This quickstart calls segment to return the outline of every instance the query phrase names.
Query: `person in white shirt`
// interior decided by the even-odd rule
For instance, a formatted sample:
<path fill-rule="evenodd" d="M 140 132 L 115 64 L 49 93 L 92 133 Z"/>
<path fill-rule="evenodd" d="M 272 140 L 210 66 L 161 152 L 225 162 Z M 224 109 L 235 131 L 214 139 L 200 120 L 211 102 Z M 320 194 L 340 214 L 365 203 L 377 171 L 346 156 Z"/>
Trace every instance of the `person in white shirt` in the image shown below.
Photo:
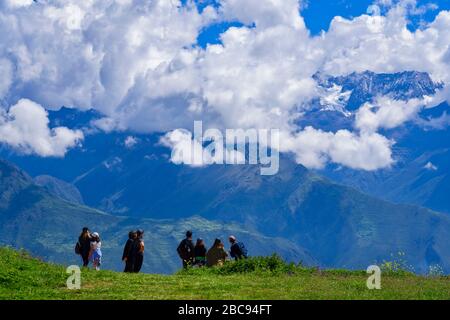
<path fill-rule="evenodd" d="M 90 247 L 91 245 L 90 252 L 90 259 L 93 265 L 93 268 L 98 271 L 100 268 L 102 256 L 101 247 L 101 242 L 99 234 L 97 232 L 93 232 L 91 236 L 92 237 Z"/>

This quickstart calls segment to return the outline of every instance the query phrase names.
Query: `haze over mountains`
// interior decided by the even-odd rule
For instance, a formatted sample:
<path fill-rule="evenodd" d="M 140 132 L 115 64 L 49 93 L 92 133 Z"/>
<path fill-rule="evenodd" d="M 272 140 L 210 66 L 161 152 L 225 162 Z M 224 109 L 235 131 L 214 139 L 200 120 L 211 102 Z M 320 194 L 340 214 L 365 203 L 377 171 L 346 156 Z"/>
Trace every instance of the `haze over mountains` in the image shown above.
<path fill-rule="evenodd" d="M 235 233 L 249 243 L 251 254 L 268 254 L 275 251 L 288 259 L 328 267 L 366 268 L 370 264 L 390 258 L 391 253 L 403 251 L 417 272 L 426 272 L 429 266 L 438 264 L 450 273 L 450 258 L 447 247 L 450 237 L 450 203 L 447 195 L 450 184 L 448 172 L 450 142 L 447 127 L 426 126 L 419 120 L 428 121 L 445 116 L 448 106 L 444 104 L 438 108 L 423 111 L 417 118 L 396 129 L 385 130 L 385 134 L 397 141 L 394 151 L 396 162 L 392 168 L 373 172 L 359 171 L 331 165 L 323 170 L 313 172 L 298 164 L 288 155 L 282 155 L 279 175 L 263 177 L 256 166 L 211 166 L 200 168 L 173 165 L 169 160 L 171 151 L 158 143 L 160 134 L 145 135 L 128 132 L 105 132 L 89 129 L 82 148 L 70 150 L 63 159 L 19 155 L 4 147 L 0 155 L 14 162 L 31 174 L 41 187 L 34 186 L 32 179 L 3 163 L 1 184 L 15 184 L 5 180 L 3 171 L 13 171 L 20 185 L 2 189 L 2 197 L 9 199 L 2 211 L 3 225 L 1 242 L 26 247 L 51 260 L 68 261 L 73 258 L 73 243 L 81 227 L 85 224 L 96 227 L 105 234 L 106 250 L 110 249 L 106 264 L 119 268 L 120 249 L 129 228 L 138 225 L 149 231 L 147 238 L 157 249 L 154 256 L 150 248 L 146 271 L 176 270 L 178 263 L 174 249 L 184 230 L 191 225 L 199 235 L 210 238 Z M 443 85 L 434 83 L 426 73 L 406 72 L 395 74 L 378 74 L 366 72 L 342 77 L 316 76 L 325 89 L 333 89 L 336 99 L 315 101 L 308 112 L 299 120 L 301 124 L 331 129 L 352 125 L 357 107 L 384 94 L 396 99 L 417 98 L 435 93 Z M 64 108 L 50 114 L 51 124 L 79 128 L 91 128 L 92 121 L 102 116 L 93 111 L 83 112 Z M 11 188 L 17 190 L 31 188 L 33 196 L 21 191 L 17 198 L 9 198 Z M 52 229 L 66 230 L 64 236 L 59 230 L 53 245 Z M 30 229 L 27 221 L 42 221 Z M 443 213 L 408 204 L 425 206 Z M 34 245 L 33 234 L 39 239 Z"/>

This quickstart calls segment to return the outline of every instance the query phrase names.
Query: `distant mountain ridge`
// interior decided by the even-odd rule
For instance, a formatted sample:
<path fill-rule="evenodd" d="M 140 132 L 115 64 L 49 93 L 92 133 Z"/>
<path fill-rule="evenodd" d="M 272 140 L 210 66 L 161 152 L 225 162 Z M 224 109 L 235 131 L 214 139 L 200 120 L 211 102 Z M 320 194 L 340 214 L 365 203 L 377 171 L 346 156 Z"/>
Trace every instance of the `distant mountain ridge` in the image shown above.
<path fill-rule="evenodd" d="M 396 100 L 408 100 L 414 98 L 420 98 L 424 96 L 433 96 L 437 91 L 443 87 L 443 83 L 434 83 L 427 72 L 408 71 L 391 74 L 378 74 L 370 71 L 366 71 L 361 73 L 354 73 L 344 76 L 333 77 L 320 74 L 316 74 L 314 78 L 322 87 L 329 88 L 335 84 L 341 87 L 341 93 L 347 92 L 351 92 L 345 108 L 352 111 L 358 109 L 362 104 L 372 101 L 373 98 L 379 96 L 389 96 Z"/>
<path fill-rule="evenodd" d="M 390 201 L 420 205 L 436 210 L 450 213 L 450 201 L 447 193 L 450 186 L 449 168 L 450 158 L 450 105 L 445 102 L 436 107 L 422 110 L 416 118 L 395 129 L 382 130 L 382 134 L 397 142 L 393 147 L 393 155 L 395 162 L 392 168 L 383 169 L 373 172 L 359 171 L 335 165 L 330 165 L 324 170 L 319 170 L 318 173 L 324 175 L 337 182 L 354 187 L 364 192 Z M 311 107 L 297 123 L 302 126 L 314 125 L 314 127 L 333 132 L 339 129 L 354 130 L 355 113 L 360 106 L 367 102 L 373 101 L 376 97 L 385 95 L 397 100 L 408 100 L 412 98 L 421 98 L 426 95 L 431 96 L 444 87 L 444 83 L 435 83 L 427 73 L 411 71 L 389 74 L 377 74 L 373 72 L 368 71 L 361 73 L 354 73 L 344 76 L 334 77 L 316 73 L 315 79 L 327 92 L 332 97 L 331 101 L 324 99 L 314 101 Z"/>
<path fill-rule="evenodd" d="M 87 226 L 100 233 L 103 243 L 102 250 L 104 254 L 103 268 L 119 271 L 124 267 L 121 258 L 123 246 L 127 238 L 128 231 L 139 227 L 146 231 L 145 239 L 147 251 L 143 271 L 155 273 L 172 273 L 180 269 L 180 262 L 175 250 L 186 229 L 193 229 L 196 236 L 203 236 L 208 246 L 212 243 L 215 237 L 220 237 L 224 240 L 232 233 L 246 243 L 252 255 L 268 255 L 277 252 L 287 260 L 313 265 L 317 263 L 306 250 L 288 240 L 281 238 L 267 237 L 257 232 L 246 231 L 238 224 L 231 222 L 210 221 L 197 216 L 181 219 L 140 219 L 112 216 L 98 210 L 66 201 L 52 194 L 44 188 L 34 184 L 32 178 L 11 163 L 0 160 L 0 245 L 7 245 L 17 248 L 24 248 L 43 259 L 68 265 L 80 263 L 79 259 L 74 252 L 74 247 L 81 228 Z"/>
<path fill-rule="evenodd" d="M 43 187 L 52 194 L 64 200 L 74 203 L 80 204 L 84 204 L 82 196 L 78 189 L 74 185 L 64 181 L 48 175 L 41 175 L 34 178 L 34 183 L 38 185 Z"/>
<path fill-rule="evenodd" d="M 121 216 L 129 216 L 137 221 L 148 218 L 161 219 L 169 218 L 178 221 L 195 215 L 207 220 L 235 221 L 245 230 L 271 237 L 289 238 L 295 246 L 302 248 L 323 266 L 364 268 L 369 263 L 388 258 L 391 253 L 404 250 L 410 257 L 417 271 L 424 272 L 430 265 L 441 264 L 448 270 L 448 254 L 444 244 L 448 235 L 448 216 L 412 205 L 398 205 L 376 198 L 380 197 L 391 201 L 417 204 L 450 213 L 450 206 L 447 195 L 449 183 L 448 174 L 449 145 L 448 130 L 426 130 L 414 124 L 409 124 L 382 134 L 395 138 L 394 156 L 397 161 L 393 168 L 374 172 L 364 172 L 333 166 L 317 174 L 297 165 L 289 156 L 282 156 L 279 174 L 273 177 L 261 177 L 256 166 L 211 166 L 203 168 L 192 168 L 169 163 L 170 150 L 158 144 L 160 134 L 144 135 L 128 132 L 95 133 L 87 135 L 82 149 L 71 150 L 64 159 L 45 159 L 34 157 L 24 157 L 5 152 L 0 153 L 22 166 L 34 176 L 45 174 L 73 183 L 80 191 L 87 205 Z M 361 85 L 364 94 L 359 96 L 363 101 L 382 91 L 398 98 L 413 97 L 439 88 L 439 84 L 431 85 L 429 76 L 419 72 L 409 72 L 390 75 L 378 75 L 368 72 L 363 75 L 350 75 L 348 79 L 330 79 L 327 85 L 345 84 L 349 88 L 359 85 L 358 77 L 363 77 L 369 85 Z M 317 118 L 308 118 L 309 114 L 305 114 L 306 123 L 317 127 L 328 126 L 330 131 L 334 131 L 337 124 L 352 126 L 353 110 L 325 110 L 319 106 L 313 111 Z M 79 111 L 65 108 L 50 114 L 51 121 L 71 125 L 86 126 L 100 115 L 92 111 L 89 115 Z M 123 141 L 132 134 L 139 143 L 129 149 Z M 446 106 L 442 106 L 439 114 L 430 114 L 434 117 L 446 112 Z M 322 178 L 322 173 L 338 183 Z M 384 85 L 370 83 L 384 80 Z M 339 103 L 345 103 L 346 96 Z"/>

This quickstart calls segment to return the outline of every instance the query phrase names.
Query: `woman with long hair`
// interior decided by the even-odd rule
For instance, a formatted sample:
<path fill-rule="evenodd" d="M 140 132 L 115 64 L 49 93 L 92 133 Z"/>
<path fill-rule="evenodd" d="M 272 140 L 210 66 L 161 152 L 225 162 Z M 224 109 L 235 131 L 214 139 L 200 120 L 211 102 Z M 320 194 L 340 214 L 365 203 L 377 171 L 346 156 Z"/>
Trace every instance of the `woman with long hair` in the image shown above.
<path fill-rule="evenodd" d="M 194 257 L 195 255 L 194 261 L 194 265 L 200 266 L 200 267 L 205 265 L 206 263 L 206 256 L 207 250 L 204 243 L 203 239 L 199 238 L 196 243 L 195 247 L 194 248 Z"/>
<path fill-rule="evenodd" d="M 206 264 L 208 267 L 219 266 L 223 265 L 225 261 L 228 256 L 227 252 L 224 250 L 224 246 L 221 240 L 219 239 L 215 239 L 213 246 L 209 249 L 206 255 Z"/>
<path fill-rule="evenodd" d="M 83 267 L 87 267 L 89 263 L 90 246 L 91 240 L 91 235 L 89 229 L 86 227 L 84 227 L 78 239 L 79 253 L 82 259 L 83 265 Z"/>

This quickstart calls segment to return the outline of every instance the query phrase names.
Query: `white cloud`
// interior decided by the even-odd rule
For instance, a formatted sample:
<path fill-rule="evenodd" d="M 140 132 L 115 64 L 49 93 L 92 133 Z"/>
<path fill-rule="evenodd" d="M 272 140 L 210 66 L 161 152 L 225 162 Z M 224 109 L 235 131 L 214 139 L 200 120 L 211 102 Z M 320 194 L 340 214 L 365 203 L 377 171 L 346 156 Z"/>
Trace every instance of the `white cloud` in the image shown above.
<path fill-rule="evenodd" d="M 367 103 L 360 107 L 356 113 L 355 120 L 355 127 L 364 132 L 376 132 L 379 128 L 390 129 L 395 128 L 409 121 L 414 120 L 418 123 L 422 123 L 417 118 L 418 113 L 425 108 L 435 107 L 442 101 L 440 95 L 438 94 L 433 97 L 425 96 L 420 99 L 411 99 L 407 101 L 399 100 L 395 100 L 388 97 L 379 97 L 372 103 Z"/>
<path fill-rule="evenodd" d="M 114 119 L 109 117 L 102 117 L 104 118 L 97 119 L 92 121 L 91 125 L 94 127 L 99 129 L 107 133 L 109 133 L 115 130 L 119 130 L 120 129 L 118 125 L 117 120 Z"/>
<path fill-rule="evenodd" d="M 418 118 L 416 121 L 417 123 L 426 129 L 443 130 L 447 129 L 450 125 L 450 116 L 445 110 L 442 115 L 438 117 L 434 118 L 430 117 L 427 119 Z"/>
<path fill-rule="evenodd" d="M 172 150 L 170 161 L 176 164 L 185 164 L 194 167 L 201 167 L 212 164 L 221 164 L 225 163 L 226 159 L 234 159 L 235 163 L 245 163 L 245 158 L 243 154 L 236 150 L 228 150 L 223 145 L 219 146 L 219 141 L 216 142 L 222 152 L 218 152 L 214 154 L 211 154 L 211 149 L 205 147 L 198 141 L 192 137 L 192 133 L 186 130 L 178 129 L 168 133 L 160 139 L 161 144 L 168 147 Z"/>
<path fill-rule="evenodd" d="M 239 1 L 241 0 L 223 0 L 221 3 L 221 11 L 226 19 L 233 20 L 235 19 L 249 25 L 254 23 L 259 28 L 268 28 L 277 25 L 283 25 L 296 28 L 294 29 L 305 30 L 305 25 L 303 19 L 299 14 L 300 4 L 298 0 L 273 0 L 269 1 L 253 0 Z"/>
<path fill-rule="evenodd" d="M 31 6 L 29 5 L 33 4 L 33 0 L 6 0 L 6 4 L 10 7 L 13 8 L 17 8 Z"/>
<path fill-rule="evenodd" d="M 415 1 L 405 0 L 398 2 L 379 0 L 371 10 L 371 14 L 349 19 L 338 17 L 334 19 L 328 32 L 316 37 L 310 35 L 299 12 L 300 5 L 298 0 L 222 0 L 219 9 L 207 8 L 200 14 L 190 2 L 184 7 L 177 1 L 91 0 L 87 1 L 65 0 L 43 1 L 36 6 L 27 0 L 8 0 L 9 7 L 0 9 L 0 72 L 5 75 L 0 81 L 0 97 L 10 104 L 21 98 L 27 98 L 50 108 L 58 108 L 64 105 L 84 109 L 94 107 L 106 116 L 93 124 L 105 131 L 130 129 L 141 132 L 168 132 L 180 128 L 190 128 L 194 120 L 202 120 L 214 127 L 231 128 L 278 128 L 292 138 L 281 142 L 284 150 L 296 153 L 299 162 L 312 167 L 319 167 L 330 161 L 356 168 L 369 170 L 389 166 L 392 162 L 389 140 L 375 132 L 380 128 L 392 128 L 412 119 L 421 107 L 419 102 L 395 102 L 381 98 L 373 105 L 366 105 L 359 111 L 355 126 L 358 132 L 341 131 L 326 133 L 312 128 L 302 131 L 294 124 L 308 100 L 321 94 L 311 76 L 318 71 L 338 75 L 359 71 L 391 72 L 413 70 L 429 72 L 434 79 L 450 83 L 450 32 L 450 11 L 441 11 L 435 21 L 414 32 L 407 30 L 407 16 L 431 9 L 418 7 Z M 224 20 L 241 21 L 247 26 L 230 28 L 220 36 L 222 43 L 202 49 L 194 46 L 200 30 L 211 23 Z M 324 98 L 337 105 L 343 97 L 331 94 Z M 182 134 L 177 149 L 181 151 L 187 142 Z M 441 97 L 450 101 L 450 91 L 447 86 Z M 316 139 L 319 145 L 312 143 L 307 138 Z"/>
<path fill-rule="evenodd" d="M 125 147 L 129 149 L 133 148 L 139 142 L 138 138 L 137 138 L 133 136 L 127 136 L 124 142 Z"/>
<path fill-rule="evenodd" d="M 375 132 L 381 128 L 391 129 L 399 126 L 407 121 L 412 119 L 425 104 L 422 99 L 412 99 L 408 101 L 394 100 L 387 97 L 382 97 L 377 99 L 375 103 L 366 103 L 356 112 L 356 122 L 355 124 L 357 128 L 364 132 Z"/>
<path fill-rule="evenodd" d="M 48 115 L 44 108 L 35 102 L 25 99 L 21 99 L 18 103 L 10 108 L 8 112 L 3 112 L 0 116 L 0 142 L 5 143 L 22 152 L 28 154 L 36 154 L 40 156 L 64 156 L 68 149 L 77 145 L 83 138 L 83 133 L 78 130 L 71 130 L 65 127 L 58 127 L 50 129 L 48 126 L 49 122 Z"/>
<path fill-rule="evenodd" d="M 426 169 L 432 171 L 437 171 L 438 169 L 439 168 L 432 163 L 433 162 L 429 162 L 423 167 Z"/>
<path fill-rule="evenodd" d="M 13 78 L 13 66 L 11 62 L 9 60 L 0 58 L 0 76 L 1 74 L 0 81 L 0 99 L 4 98 L 7 94 L 8 93 L 13 81 L 12 76 Z"/>
<path fill-rule="evenodd" d="M 391 166 L 393 163 L 391 147 L 393 142 L 379 134 L 375 133 L 357 135 L 347 130 L 340 130 L 336 133 L 326 132 L 309 127 L 295 134 L 291 135 L 284 133 L 281 137 L 281 141 L 285 141 L 280 151 L 291 152 L 295 154 L 297 162 L 311 168 L 321 169 L 330 161 L 336 163 L 355 169 L 360 169 L 370 171 Z"/>

